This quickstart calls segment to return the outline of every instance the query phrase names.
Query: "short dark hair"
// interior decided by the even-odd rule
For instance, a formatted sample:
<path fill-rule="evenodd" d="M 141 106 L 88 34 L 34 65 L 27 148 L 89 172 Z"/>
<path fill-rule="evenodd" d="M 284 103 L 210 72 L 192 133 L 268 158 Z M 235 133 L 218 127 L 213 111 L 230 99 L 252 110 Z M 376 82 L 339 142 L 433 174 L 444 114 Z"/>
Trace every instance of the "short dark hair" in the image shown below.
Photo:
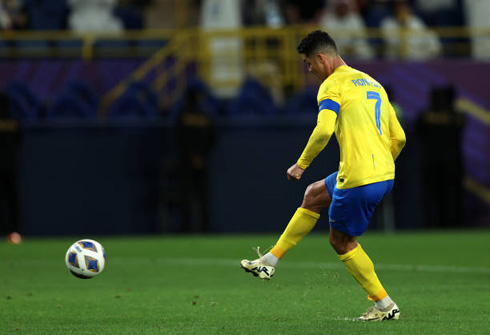
<path fill-rule="evenodd" d="M 322 48 L 329 50 L 327 51 L 332 51 L 336 54 L 338 53 L 336 44 L 332 37 L 326 32 L 321 30 L 318 30 L 311 32 L 306 36 L 302 40 L 298 46 L 297 49 L 300 54 L 305 54 L 308 58 L 315 52 Z"/>

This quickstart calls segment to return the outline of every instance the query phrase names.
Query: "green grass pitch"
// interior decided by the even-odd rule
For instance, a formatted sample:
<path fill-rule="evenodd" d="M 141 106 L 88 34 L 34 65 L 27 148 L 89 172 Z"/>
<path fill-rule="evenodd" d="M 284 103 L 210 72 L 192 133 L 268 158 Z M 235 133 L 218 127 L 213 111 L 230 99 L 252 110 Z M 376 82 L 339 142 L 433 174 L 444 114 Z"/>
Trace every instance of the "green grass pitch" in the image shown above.
<path fill-rule="evenodd" d="M 94 237 L 106 247 L 108 260 L 105 270 L 99 277 L 83 281 L 71 275 L 64 266 L 64 254 L 75 238 L 42 239 L 26 238 L 19 246 L 0 242 L 0 334 L 234 334 L 463 334 L 490 334 L 490 230 L 470 231 L 384 234 L 368 233 L 359 240 L 375 263 L 379 278 L 401 309 L 400 321 L 365 323 L 351 320 L 371 305 L 363 291 L 343 267 L 328 243 L 328 235 L 317 233 L 307 237 L 281 261 L 271 282 L 264 282 L 241 270 L 238 262 L 243 258 L 254 258 L 252 246 L 268 247 L 276 241 L 276 235 L 237 235 L 127 237 Z"/>

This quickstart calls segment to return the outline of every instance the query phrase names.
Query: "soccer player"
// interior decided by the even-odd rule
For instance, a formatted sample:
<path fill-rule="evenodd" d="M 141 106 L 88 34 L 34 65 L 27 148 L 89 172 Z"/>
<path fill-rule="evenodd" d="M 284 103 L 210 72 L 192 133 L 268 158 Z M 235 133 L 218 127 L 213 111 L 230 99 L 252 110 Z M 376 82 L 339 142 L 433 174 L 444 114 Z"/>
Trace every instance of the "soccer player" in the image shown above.
<path fill-rule="evenodd" d="M 359 319 L 365 321 L 379 321 L 398 319 L 400 313 L 398 307 L 389 296 L 377 277 L 373 263 L 357 241 L 357 237 L 365 232 L 375 208 L 386 194 L 392 190 L 395 174 L 395 160 L 400 153 L 406 141 L 404 132 L 398 121 L 384 89 L 379 83 L 367 74 L 347 66 L 338 53 L 335 42 L 327 32 L 318 30 L 310 33 L 303 39 L 297 48 L 309 70 L 322 81 L 318 94 L 319 113 L 317 123 L 303 152 L 297 162 L 287 170 L 287 179 L 292 180 L 299 180 L 306 169 L 326 145 L 334 131 L 339 144 L 340 154 L 339 170 L 324 179 L 313 183 L 307 187 L 302 203 L 295 213 L 274 247 L 266 254 L 255 260 L 241 260 L 241 267 L 262 279 L 270 279 L 274 274 L 275 268 L 284 255 L 310 232 L 315 225 L 323 208 L 328 208 L 330 231 L 330 243 L 347 269 L 363 288 L 374 303 Z"/>

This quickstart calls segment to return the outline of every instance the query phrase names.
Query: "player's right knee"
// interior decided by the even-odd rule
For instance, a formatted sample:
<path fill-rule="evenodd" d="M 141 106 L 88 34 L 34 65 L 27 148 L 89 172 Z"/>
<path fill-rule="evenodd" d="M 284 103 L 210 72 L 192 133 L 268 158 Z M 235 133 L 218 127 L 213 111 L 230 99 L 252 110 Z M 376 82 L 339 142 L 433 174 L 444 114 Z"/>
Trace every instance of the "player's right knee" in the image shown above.
<path fill-rule="evenodd" d="M 316 211 L 320 208 L 323 207 L 318 204 L 316 193 L 315 195 L 313 184 L 310 184 L 307 188 L 304 195 L 303 200 L 301 207 L 314 211 Z"/>
<path fill-rule="evenodd" d="M 331 245 L 336 252 L 340 255 L 345 254 L 353 249 L 357 246 L 357 243 L 356 238 L 343 233 L 331 231 L 329 240 Z"/>

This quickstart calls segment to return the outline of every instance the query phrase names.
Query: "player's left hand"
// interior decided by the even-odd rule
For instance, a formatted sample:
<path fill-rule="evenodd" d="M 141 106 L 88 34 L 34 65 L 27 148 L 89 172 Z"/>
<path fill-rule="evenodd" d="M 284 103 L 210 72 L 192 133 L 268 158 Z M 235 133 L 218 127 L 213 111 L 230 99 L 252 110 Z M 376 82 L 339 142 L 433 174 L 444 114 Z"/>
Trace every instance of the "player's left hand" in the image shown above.
<path fill-rule="evenodd" d="M 290 167 L 287 171 L 287 176 L 288 180 L 293 180 L 291 181 L 299 180 L 304 172 L 305 170 L 299 167 L 297 163 L 296 163 Z"/>

